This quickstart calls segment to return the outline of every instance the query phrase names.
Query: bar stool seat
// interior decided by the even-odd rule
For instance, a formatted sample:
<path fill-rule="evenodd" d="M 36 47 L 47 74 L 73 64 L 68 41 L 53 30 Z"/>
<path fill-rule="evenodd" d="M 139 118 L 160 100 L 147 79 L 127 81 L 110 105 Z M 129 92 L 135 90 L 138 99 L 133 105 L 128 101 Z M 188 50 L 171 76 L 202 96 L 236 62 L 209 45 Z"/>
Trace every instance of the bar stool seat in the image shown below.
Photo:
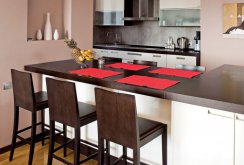
<path fill-rule="evenodd" d="M 42 109 L 48 108 L 48 101 L 47 92 L 41 91 L 36 93 L 35 92 L 36 107 L 37 111 L 40 110 L 44 110 Z"/>
<path fill-rule="evenodd" d="M 166 131 L 166 125 L 165 125 L 161 123 L 146 119 L 138 117 L 138 121 L 140 140 L 140 144 L 141 148 L 143 146 L 160 135 L 164 132 Z"/>
<path fill-rule="evenodd" d="M 78 102 L 79 113 L 80 119 L 80 125 L 85 125 L 90 123 L 94 121 L 96 121 L 96 109 L 94 105 L 87 104 L 82 102 Z"/>

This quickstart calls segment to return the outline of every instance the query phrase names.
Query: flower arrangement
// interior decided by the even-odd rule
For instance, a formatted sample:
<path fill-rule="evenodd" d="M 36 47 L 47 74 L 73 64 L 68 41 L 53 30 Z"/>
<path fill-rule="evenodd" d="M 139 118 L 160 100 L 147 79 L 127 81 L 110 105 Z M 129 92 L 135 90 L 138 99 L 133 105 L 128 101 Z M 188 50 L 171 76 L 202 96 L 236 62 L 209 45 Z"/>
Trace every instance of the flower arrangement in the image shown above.
<path fill-rule="evenodd" d="M 65 41 L 64 41 L 67 45 L 68 47 L 72 49 L 72 55 L 74 59 L 77 62 L 75 63 L 81 64 L 85 62 L 86 60 L 88 61 L 92 61 L 94 59 L 94 55 L 93 51 L 89 49 L 90 50 L 81 50 L 81 49 L 77 47 L 77 45 L 76 40 L 75 42 L 73 38 L 71 39 L 65 39 Z"/>

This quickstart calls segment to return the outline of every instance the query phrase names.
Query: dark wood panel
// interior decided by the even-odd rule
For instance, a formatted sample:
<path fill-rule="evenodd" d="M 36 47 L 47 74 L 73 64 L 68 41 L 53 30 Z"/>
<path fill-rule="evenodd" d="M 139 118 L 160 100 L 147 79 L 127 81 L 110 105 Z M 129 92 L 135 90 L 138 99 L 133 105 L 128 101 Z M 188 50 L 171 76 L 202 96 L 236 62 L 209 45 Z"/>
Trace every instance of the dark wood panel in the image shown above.
<path fill-rule="evenodd" d="M 30 65 L 26 65 L 25 68 L 28 71 L 54 76 L 95 85 L 131 92 L 145 95 L 159 98 L 166 99 L 188 103 L 202 106 L 224 110 L 234 112 L 240 113 L 244 114 L 244 67 L 242 66 L 224 65 L 200 76 L 190 79 L 168 76 L 147 73 L 150 70 L 156 69 L 156 67 L 153 67 L 139 71 L 129 71 L 120 69 L 116 69 L 108 68 L 104 67 L 104 69 L 118 71 L 123 73 L 120 75 L 103 79 L 99 79 L 71 74 L 68 72 L 71 70 L 79 69 L 79 65 L 72 60 L 63 60 L 65 61 L 60 61 L 38 64 Z M 154 77 L 163 78 L 180 81 L 180 83 L 163 91 L 130 85 L 122 84 L 114 82 L 114 80 L 125 77 L 131 75 L 141 75 Z M 89 64 L 90 67 L 98 67 L 96 59 L 94 62 Z"/>

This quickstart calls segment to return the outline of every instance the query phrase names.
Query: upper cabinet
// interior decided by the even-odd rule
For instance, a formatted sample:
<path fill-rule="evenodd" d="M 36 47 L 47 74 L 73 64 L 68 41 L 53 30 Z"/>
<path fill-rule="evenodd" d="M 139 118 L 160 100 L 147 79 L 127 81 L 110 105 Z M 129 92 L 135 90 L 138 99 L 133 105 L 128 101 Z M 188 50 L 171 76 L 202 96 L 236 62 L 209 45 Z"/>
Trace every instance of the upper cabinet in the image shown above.
<path fill-rule="evenodd" d="M 123 12 L 124 10 L 124 0 L 96 0 L 96 2 L 95 7 L 96 11 L 103 12 Z"/>
<path fill-rule="evenodd" d="M 170 1 L 166 0 L 160 0 L 160 23 L 159 21 L 160 26 L 182 26 L 186 27 L 189 26 L 196 27 L 200 26 L 200 0 L 174 0 Z"/>
<path fill-rule="evenodd" d="M 106 26 L 122 26 L 124 25 L 124 21 L 123 19 L 126 15 L 127 13 L 131 13 L 126 10 L 132 10 L 128 8 L 125 8 L 125 5 L 127 5 L 127 3 L 132 3 L 132 1 L 130 0 L 95 0 L 95 25 Z"/>
<path fill-rule="evenodd" d="M 200 9 L 200 0 L 170 0 L 172 1 L 166 0 L 160 0 L 160 9 L 194 9 L 192 8 Z"/>

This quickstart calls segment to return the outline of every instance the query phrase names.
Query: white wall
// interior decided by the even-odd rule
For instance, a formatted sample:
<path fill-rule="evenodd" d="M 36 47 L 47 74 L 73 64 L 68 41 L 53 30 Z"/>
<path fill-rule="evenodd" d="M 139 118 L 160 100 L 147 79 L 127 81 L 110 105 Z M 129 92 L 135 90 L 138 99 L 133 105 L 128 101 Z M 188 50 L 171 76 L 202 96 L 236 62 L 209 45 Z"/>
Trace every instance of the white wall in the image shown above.
<path fill-rule="evenodd" d="M 201 0 L 201 34 L 202 38 L 201 43 L 201 55 L 202 65 L 206 66 L 208 71 L 224 64 L 244 65 L 244 55 L 243 51 L 244 39 L 225 39 L 222 37 L 223 27 L 223 3 L 234 3 L 239 2 L 243 3 L 243 1 L 237 0 L 238 1 L 228 0 Z"/>

